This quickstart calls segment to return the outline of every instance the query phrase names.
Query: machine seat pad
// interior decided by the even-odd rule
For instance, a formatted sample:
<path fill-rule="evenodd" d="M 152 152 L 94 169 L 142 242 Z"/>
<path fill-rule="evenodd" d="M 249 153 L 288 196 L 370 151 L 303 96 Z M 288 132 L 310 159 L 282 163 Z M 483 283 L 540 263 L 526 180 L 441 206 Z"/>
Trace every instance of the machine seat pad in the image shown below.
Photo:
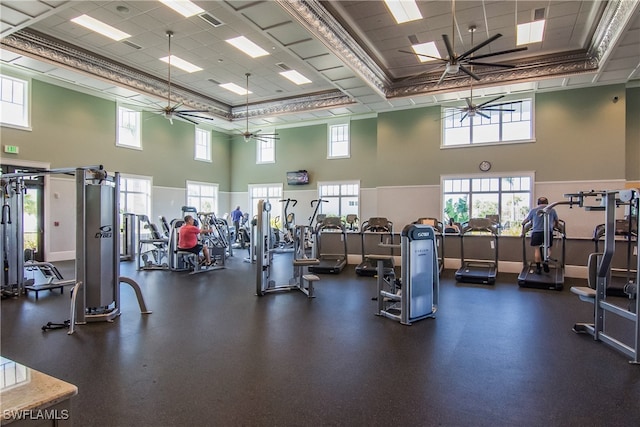
<path fill-rule="evenodd" d="M 316 275 L 312 274 L 306 274 L 302 276 L 303 279 L 309 282 L 318 281 L 320 280 L 320 277 Z"/>
<path fill-rule="evenodd" d="M 573 293 L 581 297 L 591 298 L 595 298 L 597 292 L 593 289 L 588 287 L 571 287 L 570 289 L 572 293 Z"/>

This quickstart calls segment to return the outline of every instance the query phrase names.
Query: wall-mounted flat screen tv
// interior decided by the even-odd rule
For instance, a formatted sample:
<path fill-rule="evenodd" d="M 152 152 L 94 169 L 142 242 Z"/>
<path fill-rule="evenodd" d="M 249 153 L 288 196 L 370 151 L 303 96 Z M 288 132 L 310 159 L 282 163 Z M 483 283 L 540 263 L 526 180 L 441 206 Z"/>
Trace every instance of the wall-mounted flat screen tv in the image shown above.
<path fill-rule="evenodd" d="M 286 172 L 287 180 L 287 184 L 292 185 L 304 185 L 309 184 L 309 176 L 307 170 L 301 170 L 297 171 Z"/>

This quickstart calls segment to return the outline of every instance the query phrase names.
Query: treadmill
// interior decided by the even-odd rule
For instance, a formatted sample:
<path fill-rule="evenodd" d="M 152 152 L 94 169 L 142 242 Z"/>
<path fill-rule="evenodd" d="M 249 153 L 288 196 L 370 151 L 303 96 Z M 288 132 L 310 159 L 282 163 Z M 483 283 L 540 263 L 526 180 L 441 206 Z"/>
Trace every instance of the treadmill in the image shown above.
<path fill-rule="evenodd" d="M 325 217 L 316 227 L 315 233 L 316 237 L 316 254 L 315 258 L 319 259 L 319 264 L 315 265 L 308 265 L 309 272 L 331 274 L 338 274 L 345 268 L 347 261 L 347 242 L 346 229 L 340 217 Z M 332 234 L 337 234 L 337 232 L 341 233 L 341 237 L 343 249 L 342 253 L 335 254 L 329 253 L 323 253 L 322 246 L 322 241 L 323 235 Z"/>
<path fill-rule="evenodd" d="M 377 260 L 371 259 L 365 255 L 365 236 L 372 235 L 379 235 L 381 244 L 390 243 L 388 244 L 393 244 L 393 223 L 384 217 L 373 217 L 362 223 L 360 233 L 361 241 L 362 259 L 361 263 L 356 266 L 355 270 L 357 275 L 372 277 L 377 275 Z M 386 272 L 394 270 L 394 264 L 392 259 L 384 260 L 384 268 Z M 386 236 L 390 237 L 388 242 L 384 242 L 384 237 Z M 390 255 L 393 255 L 393 249 L 390 249 Z"/>
<path fill-rule="evenodd" d="M 463 224 L 460 233 L 460 241 L 461 267 L 455 272 L 455 278 L 457 282 L 475 283 L 484 284 L 494 284 L 496 279 L 498 263 L 498 223 L 488 218 L 473 218 Z M 465 259 L 464 250 L 465 243 L 470 238 L 476 238 L 481 237 L 485 240 L 488 232 L 490 244 L 488 249 L 492 254 L 491 259 Z M 471 233 L 483 233 L 480 237 Z"/>
<path fill-rule="evenodd" d="M 611 267 L 606 288 L 606 295 L 611 296 L 628 297 L 628 288 L 633 285 L 636 275 L 636 271 L 634 267 L 637 263 L 637 254 L 638 236 L 637 231 L 634 227 L 635 223 L 630 215 L 625 219 L 616 219 L 615 235 L 624 240 L 616 241 L 616 246 L 624 244 L 626 247 L 624 263 L 626 267 L 621 269 L 622 261 L 616 257 L 613 260 L 619 267 Z M 595 252 L 600 253 L 599 241 L 604 237 L 606 228 L 604 223 L 595 227 L 594 234 Z"/>
<path fill-rule="evenodd" d="M 558 220 L 558 225 L 553 227 L 553 235 L 550 237 L 561 242 L 561 254 L 559 259 L 549 259 L 548 263 L 550 271 L 537 274 L 535 261 L 528 262 L 527 257 L 527 247 L 532 247 L 526 243 L 530 235 L 532 224 L 533 223 L 529 222 L 523 225 L 522 236 L 523 269 L 518 277 L 518 283 L 520 287 L 529 288 L 544 289 L 560 291 L 563 290 L 566 247 L 566 229 L 564 220 Z M 557 248 L 559 245 L 553 245 Z"/>
<path fill-rule="evenodd" d="M 435 218 L 431 217 L 422 217 L 412 223 L 414 224 L 429 225 L 434 229 L 435 243 L 438 255 L 438 261 L 439 273 L 442 273 L 444 266 L 444 223 Z"/>

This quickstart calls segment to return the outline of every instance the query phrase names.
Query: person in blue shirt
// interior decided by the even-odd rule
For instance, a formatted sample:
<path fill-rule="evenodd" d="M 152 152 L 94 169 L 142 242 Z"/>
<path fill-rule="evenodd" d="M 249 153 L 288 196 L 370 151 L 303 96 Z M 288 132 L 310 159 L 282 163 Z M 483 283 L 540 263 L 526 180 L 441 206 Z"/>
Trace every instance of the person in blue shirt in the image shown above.
<path fill-rule="evenodd" d="M 542 260 L 542 246 L 544 243 L 544 217 L 541 211 L 549 204 L 547 197 L 539 197 L 537 201 L 537 206 L 530 211 L 522 223 L 523 226 L 529 222 L 532 222 L 531 231 L 531 240 L 530 244 L 534 247 L 534 259 L 536 263 L 536 274 L 541 274 L 541 262 L 545 272 L 550 272 L 547 260 Z M 554 209 L 548 210 L 549 220 L 549 242 L 548 255 L 550 258 L 551 252 L 551 247 L 553 243 L 552 235 L 554 227 L 558 227 L 558 216 Z"/>
<path fill-rule="evenodd" d="M 240 211 L 240 206 L 237 206 L 235 210 L 231 212 L 231 217 L 235 230 L 235 239 L 237 240 L 239 239 L 240 227 L 240 222 L 243 217 L 243 214 L 241 210 Z"/>

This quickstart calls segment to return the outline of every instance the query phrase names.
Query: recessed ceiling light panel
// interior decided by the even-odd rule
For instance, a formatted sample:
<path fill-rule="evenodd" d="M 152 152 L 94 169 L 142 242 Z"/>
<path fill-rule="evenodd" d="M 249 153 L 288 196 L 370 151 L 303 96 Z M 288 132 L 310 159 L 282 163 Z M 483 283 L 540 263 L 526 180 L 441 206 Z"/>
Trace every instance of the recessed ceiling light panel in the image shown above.
<path fill-rule="evenodd" d="M 197 14 L 205 12 L 203 9 L 188 0 L 158 0 L 170 8 L 187 18 Z"/>
<path fill-rule="evenodd" d="M 541 42 L 543 40 L 545 24 L 545 20 L 540 20 L 522 24 L 517 25 L 517 45 L 521 45 Z"/>
<path fill-rule="evenodd" d="M 253 93 L 251 91 L 247 91 L 247 89 L 239 86 L 234 83 L 226 83 L 218 85 L 223 88 L 239 95 L 245 95 Z"/>
<path fill-rule="evenodd" d="M 413 50 L 417 55 L 420 62 L 427 62 L 436 60 L 436 58 L 442 58 L 434 42 L 428 42 L 424 43 L 412 45 Z M 422 55 L 428 55 L 434 58 L 430 58 Z"/>
<path fill-rule="evenodd" d="M 232 45 L 251 57 L 255 58 L 267 55 L 269 55 L 269 53 L 253 42 L 244 36 L 240 36 L 230 39 L 226 40 L 226 42 Z"/>
<path fill-rule="evenodd" d="M 418 20 L 423 18 L 419 9 L 415 1 L 411 0 L 384 0 L 389 10 L 398 24 L 415 20 Z"/>
<path fill-rule="evenodd" d="M 311 83 L 311 80 L 310 80 L 296 70 L 287 70 L 289 71 L 284 71 L 279 73 L 279 74 L 288 79 L 294 83 L 298 85 L 301 85 Z"/>
<path fill-rule="evenodd" d="M 71 21 L 84 27 L 116 41 L 119 41 L 124 39 L 130 37 L 130 35 L 111 26 L 103 22 L 89 16 L 85 14 L 72 19 Z"/>
<path fill-rule="evenodd" d="M 170 63 L 170 65 L 174 66 L 184 71 L 191 73 L 202 70 L 203 69 L 193 64 L 174 55 L 173 55 L 160 58 L 160 60 L 166 63 Z"/>

